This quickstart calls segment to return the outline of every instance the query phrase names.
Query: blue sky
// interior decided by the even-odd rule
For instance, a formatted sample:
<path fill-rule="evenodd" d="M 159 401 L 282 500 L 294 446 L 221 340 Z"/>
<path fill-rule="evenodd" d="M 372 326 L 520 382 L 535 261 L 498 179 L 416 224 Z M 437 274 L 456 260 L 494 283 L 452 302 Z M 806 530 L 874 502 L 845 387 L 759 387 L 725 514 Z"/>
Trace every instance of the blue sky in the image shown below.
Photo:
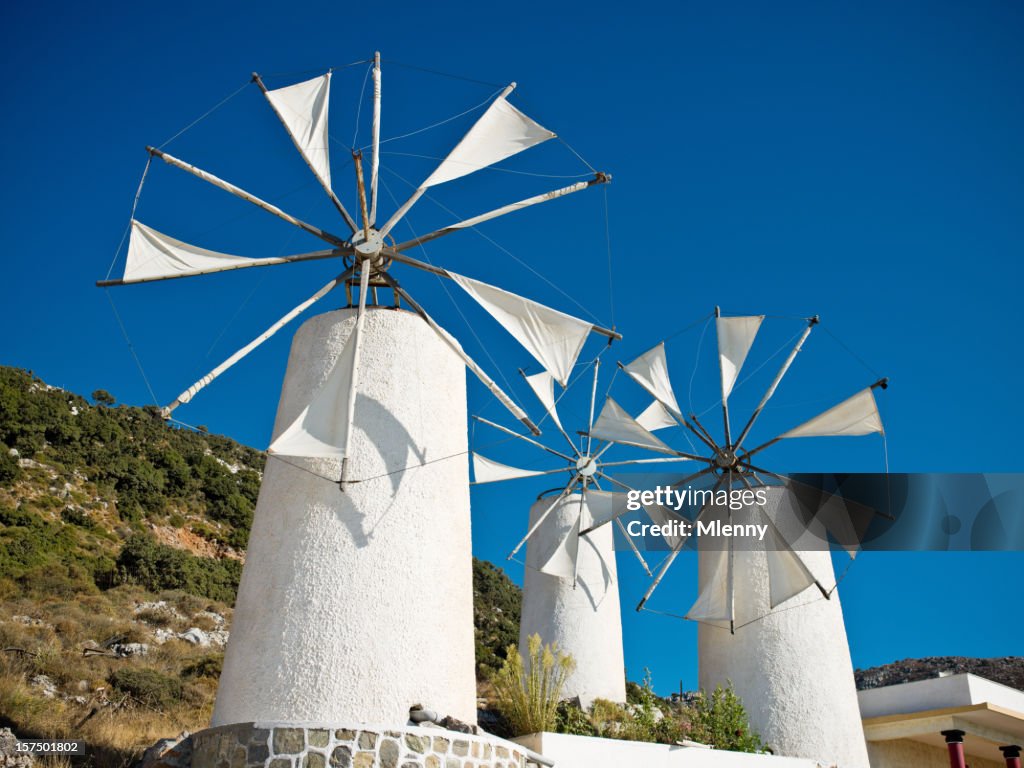
<path fill-rule="evenodd" d="M 488 225 L 484 232 L 505 250 L 469 232 L 433 243 L 426 258 L 570 311 L 617 326 L 627 337 L 605 354 L 602 387 L 633 410 L 646 404 L 628 381 L 610 379 L 614 367 L 722 306 L 725 313 L 778 316 L 750 357 L 763 363 L 797 329 L 800 316 L 820 313 L 824 322 L 759 426 L 764 438 L 885 374 L 894 384 L 881 398 L 892 471 L 1018 471 L 1022 258 L 1024 251 L 1024 47 L 1024 9 L 1016 3 L 544 3 L 495 8 L 477 3 L 389 3 L 358 11 L 336 3 L 181 3 L 163 8 L 134 4 L 21 6 L 5 10 L 0 53 L 5 65 L 0 231 L 5 272 L 0 291 L 8 323 L 0 349 L 0 363 L 29 367 L 49 382 L 86 393 L 102 386 L 128 404 L 152 402 L 103 293 L 91 284 L 106 273 L 127 221 L 148 144 L 161 144 L 260 71 L 275 88 L 336 67 L 331 112 L 336 190 L 355 208 L 345 145 L 368 142 L 367 110 L 354 136 L 365 66 L 343 67 L 383 50 L 386 138 L 418 129 L 476 106 L 509 80 L 520 83 L 512 100 L 615 180 L 606 191 L 613 260 L 609 279 L 603 190 L 592 191 Z M 868 554 L 852 568 L 842 590 L 854 662 L 863 667 L 915 655 L 1019 655 L 1020 623 L 1005 618 L 1019 597 L 1022 554 Z M 332 264 L 318 263 L 110 291 L 158 400 L 165 402 L 333 275 Z M 327 228 L 344 229 L 252 85 L 165 148 Z M 149 175 L 138 213 L 151 226 L 208 248 L 268 257 L 318 248 L 317 241 L 161 163 Z M 265 448 L 291 334 L 288 329 L 178 413 L 184 420 Z M 630 610 L 647 584 L 637 567 L 620 555 L 628 671 L 635 679 L 649 665 L 661 690 L 696 684 L 696 626 Z M 563 144 L 551 142 L 502 166 L 438 189 L 437 202 L 463 216 L 567 183 L 588 170 Z M 405 283 L 522 402 L 534 407 L 514 372 L 532 361 L 464 300 L 457 310 L 433 277 L 404 273 Z M 545 484 L 474 490 L 475 554 L 499 562 L 519 535 L 529 502 Z M 433 166 L 416 155 L 442 155 L 473 120 L 470 115 L 388 146 L 381 203 L 385 211 Z M 785 446 L 771 456 L 779 470 L 881 470 L 885 460 L 880 439 Z M 698 325 L 668 341 L 672 374 L 698 413 L 714 405 L 712 337 Z M 695 564 L 682 562 L 659 593 L 668 609 L 692 599 Z M 401 237 L 451 222 L 449 212 L 423 200 L 396 233 Z M 502 416 L 478 386 L 470 384 L 470 412 Z M 494 459 L 528 464 L 536 458 L 507 444 L 490 448 Z M 736 392 L 736 409 L 749 408 L 760 393 L 757 374 Z M 565 421 L 584 426 L 586 396 L 571 392 Z M 490 446 L 496 436 L 477 430 L 473 445 Z M 581 359 L 591 359 L 603 346 L 593 340 Z"/>

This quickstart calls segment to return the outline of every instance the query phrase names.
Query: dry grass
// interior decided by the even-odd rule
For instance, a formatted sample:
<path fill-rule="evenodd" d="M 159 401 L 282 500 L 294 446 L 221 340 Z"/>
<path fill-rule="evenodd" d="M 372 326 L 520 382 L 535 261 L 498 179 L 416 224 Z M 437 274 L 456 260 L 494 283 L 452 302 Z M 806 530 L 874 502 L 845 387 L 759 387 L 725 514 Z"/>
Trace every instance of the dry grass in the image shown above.
<path fill-rule="evenodd" d="M 191 618 L 208 609 L 230 618 L 227 607 L 177 592 L 154 596 L 136 587 L 125 587 L 94 595 L 80 596 L 73 600 L 36 602 L 13 594 L 0 601 L 0 649 L 11 649 L 0 652 L 0 726 L 10 726 L 16 734 L 29 738 L 77 738 L 87 742 L 86 757 L 49 758 L 38 763 L 46 768 L 127 768 L 155 741 L 208 727 L 216 688 L 217 649 L 197 647 L 176 639 L 162 644 L 155 643 L 154 630 L 161 625 L 177 630 L 210 622 L 208 617 Z M 119 670 L 148 670 L 180 683 L 182 695 L 162 707 L 141 701 L 111 684 L 111 676 Z M 114 636 L 124 642 L 147 642 L 150 653 L 140 657 L 118 658 L 102 655 L 83 656 L 83 647 L 100 647 Z M 154 616 L 134 615 L 135 604 L 163 598 L 186 618 L 167 623 Z M 43 674 L 58 688 L 55 697 L 46 697 L 43 688 L 32 680 Z M 38 623 L 15 621 L 13 616 L 26 616 Z"/>

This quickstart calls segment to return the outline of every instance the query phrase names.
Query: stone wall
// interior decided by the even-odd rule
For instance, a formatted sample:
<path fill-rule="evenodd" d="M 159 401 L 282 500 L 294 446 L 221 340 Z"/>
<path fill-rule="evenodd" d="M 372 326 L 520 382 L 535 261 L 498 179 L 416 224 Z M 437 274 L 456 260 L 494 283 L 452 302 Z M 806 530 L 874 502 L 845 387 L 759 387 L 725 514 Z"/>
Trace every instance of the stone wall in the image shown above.
<path fill-rule="evenodd" d="M 472 735 L 443 729 L 410 726 L 402 729 L 343 728 L 314 725 L 244 723 L 208 729 L 192 735 L 191 768 L 523 768 L 527 765 L 522 747 L 494 736 Z"/>

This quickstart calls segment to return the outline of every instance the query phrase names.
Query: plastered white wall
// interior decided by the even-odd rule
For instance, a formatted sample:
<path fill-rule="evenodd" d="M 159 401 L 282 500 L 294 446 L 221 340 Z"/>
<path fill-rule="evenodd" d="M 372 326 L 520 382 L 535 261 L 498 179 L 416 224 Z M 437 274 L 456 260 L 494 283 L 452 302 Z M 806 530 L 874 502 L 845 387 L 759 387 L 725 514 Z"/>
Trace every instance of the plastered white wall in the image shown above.
<path fill-rule="evenodd" d="M 470 518 L 468 485 L 465 377 L 464 365 L 417 316 L 403 311 L 372 307 L 365 320 L 349 478 L 368 480 L 340 489 L 312 472 L 337 480 L 341 462 L 332 459 L 268 458 L 212 720 L 213 725 L 253 721 L 291 721 L 405 723 L 414 703 L 475 723 L 475 695 Z M 355 310 L 340 310 L 313 317 L 301 326 L 294 337 L 273 435 L 286 428 L 319 388 L 352 332 Z M 402 472 L 395 471 L 427 461 L 435 463 Z"/>
<path fill-rule="evenodd" d="M 585 708 L 597 697 L 619 702 L 626 701 L 620 605 L 612 526 L 606 525 L 580 538 L 577 583 L 539 572 L 535 568 L 544 561 L 543 553 L 570 530 L 580 512 L 580 495 L 573 493 L 560 501 L 528 543 L 525 569 L 519 645 L 521 653 L 527 658 L 526 639 L 537 632 L 545 643 L 555 642 L 576 660 L 576 669 L 567 681 L 562 697 L 578 696 Z M 546 496 L 532 505 L 530 512 L 530 526 L 555 500 Z"/>
<path fill-rule="evenodd" d="M 776 754 L 809 758 L 844 768 L 869 768 L 849 648 L 838 592 L 826 601 L 814 586 L 778 606 L 771 615 L 736 629 L 735 634 L 716 626 L 701 625 L 698 632 L 699 686 L 707 691 L 731 681 L 747 710 L 753 727 Z M 768 584 L 765 548 L 757 546 L 743 556 L 744 565 L 735 569 L 736 594 L 753 595 L 759 603 L 767 606 Z M 802 551 L 805 564 L 827 589 L 836 583 L 828 551 Z M 702 552 L 699 558 L 701 587 L 710 577 L 711 559 Z M 780 500 L 780 490 L 769 490 L 767 510 L 772 515 Z M 735 514 L 735 523 L 755 522 L 744 518 L 748 511 Z"/>
<path fill-rule="evenodd" d="M 868 742 L 868 749 L 872 768 L 949 768 L 950 762 L 947 749 L 910 740 L 900 739 L 888 741 Z M 967 762 L 970 768 L 1005 768 L 1005 763 L 981 758 L 967 754 Z"/>
<path fill-rule="evenodd" d="M 517 742 L 553 761 L 558 768 L 820 768 L 814 761 L 802 759 L 647 743 L 550 733 L 545 732 L 513 739 Z"/>

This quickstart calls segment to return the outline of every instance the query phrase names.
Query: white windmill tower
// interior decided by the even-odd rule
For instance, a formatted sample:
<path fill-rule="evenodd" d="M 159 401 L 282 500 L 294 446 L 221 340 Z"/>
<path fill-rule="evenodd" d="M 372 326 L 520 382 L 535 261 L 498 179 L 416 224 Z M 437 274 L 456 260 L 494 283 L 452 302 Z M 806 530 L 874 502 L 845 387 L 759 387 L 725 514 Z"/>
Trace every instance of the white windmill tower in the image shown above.
<path fill-rule="evenodd" d="M 695 521 L 720 518 L 727 523 L 768 525 L 763 544 L 737 547 L 732 538 L 703 537 L 699 542 L 700 596 L 684 616 L 699 623 L 699 680 L 704 691 L 731 682 L 746 705 L 753 726 L 777 753 L 822 760 L 842 766 L 867 768 L 868 762 L 846 634 L 828 547 L 820 546 L 830 532 L 820 520 L 802 529 L 783 522 L 794 520 L 792 495 L 784 486 L 766 488 L 765 505 L 746 505 L 737 510 L 716 500 L 705 503 Z M 764 476 L 783 479 L 754 463 L 754 456 L 782 439 L 884 433 L 873 392 L 888 385 L 883 378 L 819 415 L 754 448 L 744 449 L 746 438 L 819 320 L 811 317 L 737 438 L 732 438 L 728 399 L 765 316 L 722 317 L 716 308 L 715 320 L 721 381 L 724 439 L 719 443 L 694 415 L 684 416 L 676 400 L 668 374 L 664 341 L 621 369 L 656 399 L 652 406 L 668 417 L 663 424 L 682 426 L 709 449 L 704 469 L 679 481 L 678 486 L 712 480 L 712 491 L 762 488 Z M 681 540 L 670 551 L 636 610 L 642 610 L 687 541 Z M 632 419 L 609 399 L 604 411 L 622 428 L 636 428 Z M 600 419 L 591 433 L 601 437 Z"/>
<path fill-rule="evenodd" d="M 293 341 L 235 610 L 235 617 L 213 716 L 213 725 L 244 722 L 405 723 L 411 705 L 420 703 L 469 723 L 476 717 L 464 366 L 534 434 L 539 431 L 526 415 L 401 286 L 390 271 L 398 263 L 453 280 L 497 320 L 548 370 L 564 378 L 591 330 L 618 339 L 616 333 L 481 282 L 420 261 L 406 253 L 421 244 L 609 180 L 606 174 L 510 204 L 396 245 L 389 233 L 427 190 L 484 168 L 556 136 L 508 102 L 514 83 L 501 91 L 450 153 L 381 226 L 377 223 L 381 112 L 380 54 L 373 58 L 373 137 L 369 184 L 364 183 L 361 153 L 352 150 L 359 203 L 358 225 L 333 190 L 329 158 L 328 109 L 331 74 L 269 91 L 257 74 L 254 80 L 350 231 L 343 237 L 305 222 L 241 188 L 153 147 L 149 154 L 253 204 L 326 242 L 327 250 L 264 260 L 209 251 L 154 231 L 132 218 L 124 276 L 99 285 L 121 285 L 319 259 L 342 258 L 345 270 L 182 393 L 163 410 L 166 417 L 306 309 L 340 285 L 358 289 L 358 305 L 320 315 L 300 326 Z M 394 291 L 394 307 L 374 306 L 368 299 L 381 287 Z"/>
<path fill-rule="evenodd" d="M 567 698 L 578 697 L 584 709 L 598 698 L 624 703 L 626 698 L 620 603 L 613 528 L 604 524 L 613 521 L 649 576 L 651 571 L 619 520 L 630 486 L 613 476 L 627 467 L 689 460 L 678 456 L 608 460 L 604 455 L 615 443 L 595 440 L 589 435 L 593 428 L 600 358 L 592 361 L 593 379 L 590 396 L 588 429 L 578 444 L 563 427 L 557 407 L 554 378 L 547 370 L 529 376 L 521 372 L 568 446 L 568 451 L 552 447 L 478 416 L 473 418 L 565 462 L 559 469 L 529 470 L 502 464 L 473 452 L 475 485 L 569 472 L 565 486 L 540 495 L 530 509 L 528 531 L 507 557 L 512 560 L 525 544 L 526 552 L 519 643 L 521 653 L 526 657 L 529 636 L 536 634 L 573 656 L 576 665 L 562 692 Z M 654 436 L 633 435 L 635 445 L 656 450 L 671 450 Z M 650 507 L 649 514 L 659 522 L 673 514 L 659 507 Z"/>

